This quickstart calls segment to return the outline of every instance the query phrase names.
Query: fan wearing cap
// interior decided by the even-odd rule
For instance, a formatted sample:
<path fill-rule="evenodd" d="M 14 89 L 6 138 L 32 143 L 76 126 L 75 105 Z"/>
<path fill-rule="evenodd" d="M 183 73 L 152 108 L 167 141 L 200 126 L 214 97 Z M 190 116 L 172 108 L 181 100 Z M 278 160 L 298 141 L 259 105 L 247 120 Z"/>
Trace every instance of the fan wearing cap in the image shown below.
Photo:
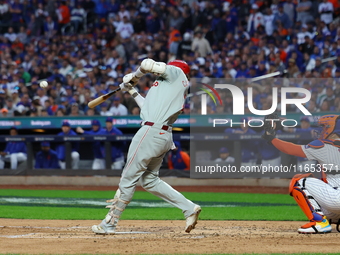
<path fill-rule="evenodd" d="M 71 159 L 72 157 L 72 169 L 78 169 L 79 167 L 79 160 L 80 156 L 78 152 L 79 147 L 79 143 L 77 142 L 71 142 L 72 146 Z M 66 152 L 64 143 L 63 143 L 56 146 L 56 151 L 58 156 L 59 162 L 61 169 L 65 169 L 66 168 L 65 155 Z M 65 120 L 65 121 L 62 122 L 62 132 L 58 133 L 59 136 L 74 136 L 78 135 L 71 129 L 71 126 L 69 122 Z"/>
<path fill-rule="evenodd" d="M 60 169 L 59 161 L 58 156 L 56 152 L 50 148 L 50 143 L 48 142 L 42 142 L 41 145 L 41 151 L 39 151 L 36 155 L 35 160 L 35 164 L 34 168 L 37 169 Z"/>
<path fill-rule="evenodd" d="M 10 162 L 10 165 L 11 169 L 17 169 L 18 163 L 18 162 L 27 161 L 26 146 L 25 142 L 17 141 L 12 141 L 7 143 L 5 148 L 3 152 L 2 150 L 0 153 L 1 158 L 0 159 L 0 169 L 4 169 L 5 162 Z M 10 136 L 14 136 L 18 135 L 18 131 L 16 127 L 15 128 L 14 126 L 10 128 Z"/>
<path fill-rule="evenodd" d="M 222 162 L 233 163 L 235 162 L 235 158 L 230 156 L 230 154 L 228 148 L 224 147 L 222 147 L 221 149 L 220 147 L 219 153 L 219 157 L 215 159 L 215 162 Z"/>
<path fill-rule="evenodd" d="M 287 154 L 318 161 L 318 165 L 313 165 L 313 169 L 298 169 L 298 171 L 307 172 L 306 174 L 301 174 L 295 175 L 291 181 L 289 191 L 291 196 L 293 196 L 299 206 L 310 221 L 310 222 L 302 226 L 298 230 L 299 233 L 328 233 L 333 230 L 329 222 L 340 225 L 340 176 L 338 172 L 340 168 L 340 159 L 339 155 L 340 145 L 340 115 L 332 115 L 325 115 L 319 118 L 318 123 L 320 129 L 319 138 L 306 145 L 299 145 L 281 140 L 275 137 L 276 133 L 275 129 L 266 130 L 262 137 L 281 151 Z M 311 171 L 315 172 L 317 176 L 312 176 Z M 335 171 L 333 175 L 331 170 Z"/>
<path fill-rule="evenodd" d="M 96 141 L 92 143 L 92 146 L 94 158 L 92 165 L 92 169 L 94 170 L 98 170 L 105 169 L 105 151 L 104 147 L 100 141 Z M 99 120 L 92 120 L 91 124 L 92 128 L 92 129 L 88 131 L 84 131 L 81 127 L 77 127 L 76 132 L 80 134 L 89 135 L 104 135 L 106 134 L 105 130 L 101 128 L 101 125 Z"/>
<path fill-rule="evenodd" d="M 187 199 L 169 185 L 159 178 L 158 174 L 164 157 L 169 150 L 173 149 L 172 126 L 175 121 L 182 110 L 189 85 L 188 76 L 190 72 L 190 68 L 186 62 L 179 60 L 172 61 L 167 64 L 162 62 L 156 62 L 151 59 L 144 59 L 136 72 L 128 74 L 123 77 L 124 84 L 121 85 L 121 89 L 130 93 L 142 110 L 140 116 L 142 120 L 141 127 L 132 139 L 128 152 L 126 164 L 123 170 L 119 186 L 111 205 L 108 206 L 110 209 L 105 218 L 100 224 L 92 226 L 92 232 L 99 234 L 114 234 L 118 222 L 121 215 L 132 198 L 139 179 L 144 189 L 178 208 L 183 212 L 186 219 L 186 224 L 185 231 L 189 232 L 194 229 L 197 222 L 201 207 Z M 142 76 L 148 73 L 152 73 L 158 76 L 144 99 L 134 87 Z"/>

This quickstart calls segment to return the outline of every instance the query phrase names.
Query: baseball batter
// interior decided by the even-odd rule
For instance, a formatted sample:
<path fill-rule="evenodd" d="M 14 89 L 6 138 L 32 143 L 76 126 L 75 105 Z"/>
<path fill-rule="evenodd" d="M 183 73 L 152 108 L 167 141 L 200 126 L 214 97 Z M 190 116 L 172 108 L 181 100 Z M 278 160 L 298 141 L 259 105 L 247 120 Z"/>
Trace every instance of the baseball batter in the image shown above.
<path fill-rule="evenodd" d="M 307 145 L 299 145 L 283 141 L 279 139 L 275 138 L 275 130 L 266 127 L 263 138 L 270 142 L 278 149 L 283 152 L 288 154 L 305 158 L 309 160 L 317 160 L 318 164 L 314 166 L 316 171 L 320 171 L 322 175 L 320 179 L 313 177 L 310 173 L 306 174 L 299 174 L 294 176 L 290 184 L 289 191 L 305 214 L 310 222 L 302 226 L 298 230 L 299 233 L 328 233 L 332 231 L 331 223 L 337 224 L 337 229 L 339 228 L 340 218 L 340 174 L 331 174 L 330 171 L 332 170 L 339 173 L 340 169 L 340 115 L 325 115 L 320 118 L 317 123 L 323 128 L 318 139 L 313 141 Z M 317 169 L 323 169 L 322 172 Z"/>
<path fill-rule="evenodd" d="M 188 232 L 195 228 L 201 208 L 186 198 L 158 177 L 158 172 L 165 154 L 171 149 L 173 144 L 172 135 L 172 125 L 176 120 L 182 109 L 189 84 L 187 76 L 191 70 L 186 62 L 178 60 L 172 61 L 167 64 L 149 59 L 145 59 L 135 73 L 126 74 L 123 79 L 124 84 L 121 85 L 122 90 L 127 91 L 132 95 L 141 109 L 142 126 L 135 135 L 129 147 L 126 164 L 123 170 L 119 186 L 114 199 L 107 201 L 113 203 L 107 207 L 110 209 L 105 218 L 99 225 L 92 226 L 92 232 L 99 234 L 114 234 L 119 218 L 132 198 L 138 181 L 140 180 L 143 188 L 149 192 L 161 198 L 176 207 L 182 210 L 186 219 L 186 224 L 185 231 Z M 144 74 L 151 73 L 160 76 L 155 80 L 147 95 L 144 99 L 133 87 Z"/>

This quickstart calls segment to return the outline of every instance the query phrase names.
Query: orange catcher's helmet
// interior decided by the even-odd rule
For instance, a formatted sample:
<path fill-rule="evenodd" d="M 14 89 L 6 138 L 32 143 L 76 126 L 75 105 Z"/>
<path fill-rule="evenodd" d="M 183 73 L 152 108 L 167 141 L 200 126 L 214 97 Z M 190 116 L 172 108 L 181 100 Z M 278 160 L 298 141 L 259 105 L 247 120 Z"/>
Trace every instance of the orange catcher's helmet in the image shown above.
<path fill-rule="evenodd" d="M 318 125 L 322 128 L 319 138 L 322 139 L 327 139 L 327 137 L 333 133 L 340 135 L 340 115 L 325 115 L 321 117 L 320 117 L 318 121 Z"/>
<path fill-rule="evenodd" d="M 171 61 L 167 64 L 170 65 L 171 65 L 179 67 L 185 74 L 189 74 L 190 70 L 190 68 L 188 64 L 184 61 L 180 60 L 174 60 L 172 61 Z"/>

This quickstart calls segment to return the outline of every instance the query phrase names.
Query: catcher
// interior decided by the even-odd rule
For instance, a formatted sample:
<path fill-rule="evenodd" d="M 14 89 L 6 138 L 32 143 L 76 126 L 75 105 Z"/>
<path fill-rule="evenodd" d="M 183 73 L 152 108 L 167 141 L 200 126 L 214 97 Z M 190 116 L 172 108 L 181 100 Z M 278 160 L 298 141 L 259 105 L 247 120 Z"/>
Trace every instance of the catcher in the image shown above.
<path fill-rule="evenodd" d="M 311 221 L 298 229 L 298 233 L 305 233 L 309 234 L 320 233 L 328 233 L 332 231 L 331 223 L 337 224 L 337 229 L 339 232 L 340 216 L 340 174 L 329 174 L 331 170 L 340 171 L 340 115 L 325 115 L 318 120 L 318 124 L 321 128 L 321 132 L 318 139 L 311 142 L 307 145 L 299 145 L 283 141 L 276 138 L 275 122 L 273 126 L 270 121 L 265 121 L 265 131 L 262 137 L 281 151 L 288 154 L 319 161 L 315 168 L 322 173 L 321 179 L 315 178 L 309 173 L 296 175 L 292 178 L 289 189 L 290 194 L 295 200 L 309 220 Z M 276 115 L 269 115 L 265 119 L 278 119 Z"/>

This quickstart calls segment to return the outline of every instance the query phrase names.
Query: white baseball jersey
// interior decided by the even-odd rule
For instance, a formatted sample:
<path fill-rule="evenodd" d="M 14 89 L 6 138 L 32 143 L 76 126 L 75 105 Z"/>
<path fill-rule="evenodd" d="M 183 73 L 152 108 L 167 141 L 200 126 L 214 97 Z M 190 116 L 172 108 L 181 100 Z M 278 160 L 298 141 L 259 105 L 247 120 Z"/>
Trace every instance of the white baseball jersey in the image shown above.
<path fill-rule="evenodd" d="M 165 73 L 157 78 L 148 92 L 143 105 L 141 109 L 141 117 L 144 121 L 148 121 L 160 124 L 170 125 L 175 122 L 183 107 L 184 102 L 188 87 L 189 87 L 189 82 L 186 76 L 181 69 L 175 66 L 167 65 Z"/>
<path fill-rule="evenodd" d="M 325 143 L 322 147 L 318 148 L 314 148 L 308 145 L 302 145 L 302 149 L 306 155 L 306 157 L 310 160 L 317 160 L 320 167 L 322 167 L 327 175 L 327 180 L 329 184 L 333 187 L 340 187 L 340 148 L 332 145 L 330 144 Z M 328 174 L 331 172 L 332 170 L 332 174 Z M 317 166 L 314 167 L 317 168 Z"/>
<path fill-rule="evenodd" d="M 320 17 L 321 21 L 323 21 L 327 24 L 331 23 L 333 20 L 333 10 L 334 12 L 333 4 L 329 2 L 325 3 L 320 3 L 318 9 L 319 13 L 321 13 Z M 321 12 L 326 12 L 324 13 Z"/>

